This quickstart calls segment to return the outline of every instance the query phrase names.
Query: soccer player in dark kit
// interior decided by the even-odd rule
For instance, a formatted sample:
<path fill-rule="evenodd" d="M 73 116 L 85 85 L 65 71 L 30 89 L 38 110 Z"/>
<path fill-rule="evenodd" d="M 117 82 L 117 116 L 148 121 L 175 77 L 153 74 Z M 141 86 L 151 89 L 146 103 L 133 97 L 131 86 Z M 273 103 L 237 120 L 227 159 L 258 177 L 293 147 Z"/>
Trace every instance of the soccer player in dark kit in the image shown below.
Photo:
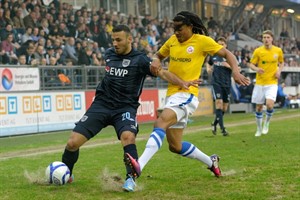
<path fill-rule="evenodd" d="M 217 56 L 219 55 L 215 55 L 210 57 L 207 68 L 208 73 L 212 74 L 212 79 L 211 83 L 213 87 L 213 95 L 215 103 L 216 110 L 215 111 L 215 118 L 213 122 L 211 123 L 212 131 L 212 132 L 215 136 L 217 132 L 217 125 L 219 124 L 221 129 L 221 133 L 225 136 L 229 134 L 226 129 L 224 125 L 223 116 L 226 111 L 227 111 L 229 103 L 230 98 L 231 76 L 232 71 L 230 66 L 223 57 Z M 227 43 L 225 37 L 221 37 L 216 40 L 218 44 L 222 45 L 225 49 L 227 47 Z"/>
<path fill-rule="evenodd" d="M 161 68 L 160 64 L 156 63 L 151 65 L 151 60 L 143 53 L 132 48 L 132 44 L 133 38 L 127 25 L 119 25 L 113 28 L 112 36 L 113 48 L 110 48 L 105 52 L 106 72 L 105 76 L 101 83 L 97 86 L 95 98 L 92 104 L 81 119 L 77 123 L 71 134 L 62 157 L 62 161 L 69 167 L 71 174 L 70 183 L 74 181 L 73 168 L 79 157 L 79 149 L 83 144 L 96 135 L 104 128 L 109 125 L 114 126 L 118 138 L 121 142 L 125 154 L 129 153 L 133 158 L 138 159 L 137 149 L 135 143 L 135 139 L 138 132 L 138 127 L 136 119 L 136 115 L 139 104 L 138 100 L 141 93 L 144 81 L 147 75 L 152 76 L 158 76 L 172 84 L 176 84 L 183 88 L 187 89 L 191 86 L 198 87 L 199 80 L 183 81 L 173 74 Z M 133 191 L 135 186 L 135 177 L 130 166 L 126 165 L 126 178 L 123 187 L 124 191 Z M 124 156 L 124 162 L 126 161 Z"/>

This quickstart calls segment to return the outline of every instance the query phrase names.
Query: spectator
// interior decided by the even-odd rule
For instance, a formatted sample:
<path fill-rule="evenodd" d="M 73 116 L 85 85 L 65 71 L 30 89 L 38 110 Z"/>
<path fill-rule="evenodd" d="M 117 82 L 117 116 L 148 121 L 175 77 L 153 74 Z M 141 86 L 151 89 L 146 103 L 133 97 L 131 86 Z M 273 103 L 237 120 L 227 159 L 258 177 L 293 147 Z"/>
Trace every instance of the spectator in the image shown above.
<path fill-rule="evenodd" d="M 284 82 L 280 82 L 282 83 L 278 84 L 278 88 L 277 92 L 276 103 L 278 103 L 280 108 L 285 108 L 289 107 L 290 100 L 291 98 L 290 96 L 285 94 L 284 92 L 285 84 Z"/>
<path fill-rule="evenodd" d="M 4 14 L 3 16 L 4 12 L 4 11 L 1 7 L 0 10 L 0 29 L 5 27 L 6 26 L 6 22 L 4 18 Z"/>
<path fill-rule="evenodd" d="M 16 14 L 13 18 L 14 27 L 18 29 L 25 29 L 25 27 L 23 19 L 21 16 L 22 14 L 22 10 L 19 8 L 16 13 Z"/>
<path fill-rule="evenodd" d="M 31 37 L 34 42 L 37 42 L 39 39 L 40 38 L 39 33 L 39 28 L 38 27 L 34 27 L 32 33 Z"/>
<path fill-rule="evenodd" d="M 83 50 L 85 51 L 81 51 L 78 57 L 78 65 L 84 65 L 88 66 L 92 64 L 92 54 L 93 52 L 92 47 L 88 46 Z"/>
<path fill-rule="evenodd" d="M 69 30 L 69 36 L 71 37 L 75 37 L 76 33 L 76 31 L 77 27 L 76 29 L 75 15 L 72 14 L 72 16 L 71 14 L 67 23 L 67 27 Z"/>
<path fill-rule="evenodd" d="M 2 60 L 3 64 L 16 64 L 16 62 L 18 59 L 16 55 L 16 49 L 14 44 L 13 43 L 13 34 L 11 33 L 9 33 L 6 38 L 6 40 L 2 41 L 1 44 L 1 50 L 5 53 L 2 57 Z"/>
<path fill-rule="evenodd" d="M 100 49 L 102 46 L 105 50 L 113 45 L 112 44 L 111 36 L 108 31 L 106 27 L 105 31 L 103 30 L 100 31 L 97 42 L 98 42 Z"/>
<path fill-rule="evenodd" d="M 18 59 L 17 65 L 27 65 L 26 62 L 26 56 L 23 54 L 19 56 Z"/>
<path fill-rule="evenodd" d="M 218 25 L 216 21 L 215 21 L 213 17 L 210 17 L 208 23 L 207 22 L 208 29 L 210 29 L 214 30 L 217 26 Z"/>
<path fill-rule="evenodd" d="M 36 27 L 37 23 L 36 25 L 37 16 L 36 12 L 32 11 L 31 11 L 29 15 L 25 16 L 23 20 L 24 22 L 25 27 Z"/>
<path fill-rule="evenodd" d="M 42 38 L 42 40 L 46 41 L 47 38 L 48 40 L 48 36 L 43 29 L 40 28 L 39 31 L 39 42 Z"/>
<path fill-rule="evenodd" d="M 38 61 L 36 62 L 41 63 L 41 60 L 45 58 L 44 51 L 44 46 L 40 45 L 39 45 L 34 53 L 34 58 Z"/>
<path fill-rule="evenodd" d="M 151 15 L 150 14 L 146 14 L 144 18 L 141 20 L 143 21 L 141 21 L 143 26 L 146 27 L 149 23 L 150 25 L 151 19 Z"/>
<path fill-rule="evenodd" d="M 286 39 L 289 38 L 289 34 L 287 30 L 288 29 L 285 29 L 283 28 L 280 34 L 280 36 L 282 39 Z"/>
<path fill-rule="evenodd" d="M 9 9 L 5 9 L 4 12 L 4 19 L 6 22 L 6 24 L 11 24 L 13 27 L 14 24 L 12 19 L 11 18 L 11 11 Z"/>
<path fill-rule="evenodd" d="M 1 30 L 1 36 L 0 34 L 1 40 L 5 40 L 6 39 L 8 34 L 12 34 L 13 36 L 13 41 L 19 41 L 17 40 L 18 36 L 15 29 L 14 30 L 12 24 L 6 24 L 5 29 Z"/>
<path fill-rule="evenodd" d="M 63 50 L 63 59 L 71 59 L 73 64 L 76 65 L 78 62 L 78 55 L 76 54 L 75 45 L 74 47 L 75 43 L 75 39 L 72 37 L 70 37 L 67 41 L 67 42 Z"/>
<path fill-rule="evenodd" d="M 43 30 L 44 30 L 45 34 L 48 35 L 50 33 L 48 20 L 45 18 L 44 17 L 41 21 L 41 24 L 40 29 Z"/>
<path fill-rule="evenodd" d="M 62 38 L 64 41 L 68 36 L 69 38 L 69 31 L 67 27 L 65 22 L 61 22 L 59 23 L 58 32 L 58 36 Z"/>
<path fill-rule="evenodd" d="M 33 40 L 32 36 L 32 32 L 33 28 L 31 27 L 26 27 L 26 31 L 25 32 L 22 36 L 21 39 L 21 43 L 23 44 L 29 40 Z"/>
<path fill-rule="evenodd" d="M 92 36 L 92 38 L 94 41 L 97 40 L 100 30 L 99 16 L 97 15 L 93 15 L 92 18 L 91 22 L 89 24 L 89 28 L 91 32 Z"/>
<path fill-rule="evenodd" d="M 65 61 L 68 60 L 63 57 L 63 51 L 62 47 L 56 47 L 55 50 L 55 56 L 57 64 L 65 64 Z"/>
<path fill-rule="evenodd" d="M 46 64 L 49 65 L 50 63 L 50 58 L 52 57 L 56 57 L 55 53 L 54 48 L 53 46 L 48 46 L 47 49 L 45 56 L 46 60 Z"/>
<path fill-rule="evenodd" d="M 240 93 L 240 102 L 250 103 L 251 101 L 252 92 L 254 87 L 254 84 L 250 81 L 251 83 L 247 86 L 240 85 L 238 88 Z M 246 77 L 250 80 L 251 80 L 250 77 Z"/>
<path fill-rule="evenodd" d="M 27 48 L 25 56 L 26 56 L 26 63 L 27 65 L 31 65 L 33 60 L 35 59 L 34 54 L 35 50 L 35 46 L 31 43 Z"/>
<path fill-rule="evenodd" d="M 22 2 L 20 8 L 22 12 L 21 14 L 21 18 L 23 18 L 23 21 L 25 17 L 29 15 L 29 13 L 27 9 L 26 8 L 26 3 L 24 2 Z M 25 27 L 26 27 L 26 26 L 24 23 Z"/>
<path fill-rule="evenodd" d="M 62 86 L 66 86 L 71 84 L 71 81 L 68 76 L 64 74 L 62 70 L 58 69 L 57 74 L 58 72 L 58 79 L 59 79 Z"/>

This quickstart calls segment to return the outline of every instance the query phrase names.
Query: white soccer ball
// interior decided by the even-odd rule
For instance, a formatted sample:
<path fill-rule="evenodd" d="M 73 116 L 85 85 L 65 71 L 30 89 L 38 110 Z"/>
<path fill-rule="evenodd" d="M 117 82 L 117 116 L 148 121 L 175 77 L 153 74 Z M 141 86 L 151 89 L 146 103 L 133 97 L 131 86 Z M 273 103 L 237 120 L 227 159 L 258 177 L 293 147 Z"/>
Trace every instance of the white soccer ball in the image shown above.
<path fill-rule="evenodd" d="M 47 182 L 51 184 L 59 185 L 63 185 L 67 183 L 70 177 L 70 170 L 63 162 L 57 161 L 54 162 L 50 163 L 46 169 L 45 173 L 46 175 Z"/>

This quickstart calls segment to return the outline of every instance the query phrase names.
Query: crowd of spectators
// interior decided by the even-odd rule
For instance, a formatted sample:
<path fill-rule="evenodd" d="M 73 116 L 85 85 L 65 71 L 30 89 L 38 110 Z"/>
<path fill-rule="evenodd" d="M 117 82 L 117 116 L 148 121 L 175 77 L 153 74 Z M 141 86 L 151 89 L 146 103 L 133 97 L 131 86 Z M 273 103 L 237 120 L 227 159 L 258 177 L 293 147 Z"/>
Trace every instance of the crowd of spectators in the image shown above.
<path fill-rule="evenodd" d="M 42 0 L 2 0 L 0 4 L 0 64 L 42 66 L 58 66 L 87 65 L 100 66 L 104 64 L 103 56 L 106 49 L 112 46 L 111 34 L 113 26 L 117 24 L 126 24 L 131 28 L 134 39 L 133 47 L 145 52 L 150 56 L 173 34 L 172 21 L 165 17 L 162 21 L 147 15 L 141 19 L 130 14 L 125 15 L 118 12 L 108 11 L 102 8 L 93 8 L 89 10 L 85 6 L 80 9 L 74 9 L 72 5 L 67 3 L 55 0 L 48 6 L 43 5 Z M 275 40 L 275 45 L 281 47 L 286 55 L 285 62 L 285 66 L 299 67 L 299 56 L 300 42 L 296 39 L 289 36 L 288 30 L 283 30 L 279 38 Z M 204 19 L 205 24 L 211 37 L 215 39 L 220 36 L 224 37 L 228 40 L 232 40 L 237 39 L 238 35 L 228 32 L 224 32 L 221 23 L 212 18 Z M 242 69 L 246 68 L 246 64 L 250 58 L 254 48 L 247 45 L 240 50 L 233 51 Z M 167 66 L 168 61 L 164 62 Z"/>

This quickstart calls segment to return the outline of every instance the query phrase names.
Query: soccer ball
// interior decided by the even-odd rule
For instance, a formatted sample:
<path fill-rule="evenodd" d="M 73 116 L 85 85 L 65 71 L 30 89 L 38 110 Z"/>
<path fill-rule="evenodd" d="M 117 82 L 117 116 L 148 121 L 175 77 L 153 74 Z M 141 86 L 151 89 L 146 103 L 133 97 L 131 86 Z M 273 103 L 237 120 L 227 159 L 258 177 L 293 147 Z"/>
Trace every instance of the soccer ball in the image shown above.
<path fill-rule="evenodd" d="M 50 163 L 46 169 L 45 174 L 46 174 L 46 178 L 48 183 L 58 185 L 62 185 L 66 184 L 70 177 L 70 170 L 63 162 L 57 161 L 54 162 Z"/>

